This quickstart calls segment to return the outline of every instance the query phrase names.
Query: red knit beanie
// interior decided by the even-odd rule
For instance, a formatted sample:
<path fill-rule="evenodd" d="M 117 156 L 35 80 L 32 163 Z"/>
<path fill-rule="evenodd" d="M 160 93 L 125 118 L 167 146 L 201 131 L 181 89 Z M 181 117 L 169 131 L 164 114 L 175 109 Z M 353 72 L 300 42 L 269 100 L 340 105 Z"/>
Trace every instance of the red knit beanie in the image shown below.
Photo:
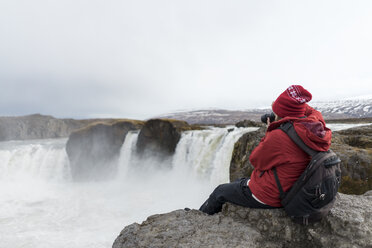
<path fill-rule="evenodd" d="M 306 103 L 310 101 L 312 97 L 311 93 L 299 85 L 291 85 L 276 99 L 272 106 L 272 109 L 274 113 L 283 118 L 287 116 L 294 117 L 304 117 L 306 108 Z"/>

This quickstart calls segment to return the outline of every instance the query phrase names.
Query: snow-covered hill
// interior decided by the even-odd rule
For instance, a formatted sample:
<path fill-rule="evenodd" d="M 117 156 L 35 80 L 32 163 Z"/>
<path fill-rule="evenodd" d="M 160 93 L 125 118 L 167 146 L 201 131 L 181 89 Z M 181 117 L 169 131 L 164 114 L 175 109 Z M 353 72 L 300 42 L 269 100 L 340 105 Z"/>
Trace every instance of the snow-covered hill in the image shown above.
<path fill-rule="evenodd" d="M 257 121 L 259 121 L 262 114 L 271 112 L 270 107 L 265 109 L 232 110 L 215 109 L 183 111 L 157 116 L 159 118 L 172 118 L 186 121 L 191 124 L 233 124 L 242 120 L 247 119 Z M 309 105 L 322 112 L 325 119 L 359 118 L 372 117 L 372 95 L 335 101 L 325 101 L 313 102 Z"/>
<path fill-rule="evenodd" d="M 372 117 L 372 95 L 368 96 L 357 98 L 351 98 L 343 100 L 336 101 L 322 102 L 314 102 L 313 106 L 317 109 L 323 113 L 323 115 L 331 117 L 335 117 L 339 116 L 349 118 L 355 118 Z"/>

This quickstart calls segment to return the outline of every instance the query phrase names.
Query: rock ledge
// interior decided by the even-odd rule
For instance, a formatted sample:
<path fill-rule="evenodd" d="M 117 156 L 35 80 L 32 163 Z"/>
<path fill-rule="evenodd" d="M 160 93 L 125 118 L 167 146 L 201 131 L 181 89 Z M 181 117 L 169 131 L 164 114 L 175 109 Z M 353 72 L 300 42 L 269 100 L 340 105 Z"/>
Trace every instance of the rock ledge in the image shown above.
<path fill-rule="evenodd" d="M 169 213 L 151 216 L 141 224 L 134 223 L 124 228 L 113 244 L 113 248 L 136 247 L 254 247 L 280 248 L 285 247 L 293 248 L 327 247 L 339 247 L 343 248 L 350 247 L 372 247 L 372 211 L 371 207 L 372 201 L 372 190 L 361 196 L 351 195 L 339 194 L 335 206 L 327 217 L 320 222 L 303 226 L 292 222 L 282 209 L 269 210 L 245 208 L 230 204 L 225 204 L 222 212 L 213 216 L 209 216 L 196 210 L 187 211 L 177 210 Z"/>

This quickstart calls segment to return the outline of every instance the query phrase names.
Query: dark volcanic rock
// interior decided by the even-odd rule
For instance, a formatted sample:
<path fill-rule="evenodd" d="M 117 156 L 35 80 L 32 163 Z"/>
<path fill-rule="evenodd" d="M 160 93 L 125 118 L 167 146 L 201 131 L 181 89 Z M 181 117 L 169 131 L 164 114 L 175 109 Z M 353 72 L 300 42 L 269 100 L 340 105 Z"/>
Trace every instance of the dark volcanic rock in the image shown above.
<path fill-rule="evenodd" d="M 96 180 L 107 179 L 116 172 L 116 161 L 120 153 L 120 150 L 126 135 L 131 130 L 139 130 L 144 123 L 140 121 L 128 120 L 121 120 L 110 124 L 96 123 L 72 133 L 70 136 L 66 146 L 66 149 L 70 162 L 73 179 L 78 181 L 83 180 Z"/>
<path fill-rule="evenodd" d="M 175 120 L 167 119 L 152 119 L 147 121 L 140 131 L 137 142 L 137 151 L 139 154 L 143 154 L 146 152 L 163 156 L 170 156 L 174 154 L 177 145 L 181 137 L 181 132 L 187 130 L 191 130 L 192 128 L 187 122 Z"/>
<path fill-rule="evenodd" d="M 197 210 L 186 211 L 178 210 L 165 214 L 151 216 L 141 224 L 134 223 L 124 228 L 113 244 L 112 248 L 141 247 L 220 247 L 281 248 L 285 247 L 289 248 L 338 247 L 343 248 L 354 247 L 363 248 L 372 247 L 372 199 L 372 190 L 362 196 L 356 196 L 339 194 L 334 207 L 328 216 L 320 222 L 303 226 L 292 222 L 282 209 L 276 209 L 270 210 L 245 208 L 230 204 L 225 204 L 222 212 L 213 216 L 209 216 Z"/>
<path fill-rule="evenodd" d="M 249 160 L 249 156 L 253 150 L 259 143 L 264 135 L 266 131 L 266 127 L 262 127 L 255 132 L 249 132 L 245 134 L 235 143 L 231 161 L 230 166 L 230 181 L 234 181 L 237 179 L 250 176 L 253 170 L 253 166 L 251 164 Z"/>

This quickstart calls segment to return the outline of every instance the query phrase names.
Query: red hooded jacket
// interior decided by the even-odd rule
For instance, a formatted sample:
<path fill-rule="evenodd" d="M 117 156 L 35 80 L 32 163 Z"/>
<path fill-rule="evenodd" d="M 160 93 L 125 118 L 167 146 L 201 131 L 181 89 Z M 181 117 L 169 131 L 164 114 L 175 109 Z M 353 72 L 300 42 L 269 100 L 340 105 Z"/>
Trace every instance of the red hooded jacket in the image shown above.
<path fill-rule="evenodd" d="M 305 169 L 312 158 L 307 154 L 292 141 L 288 135 L 278 128 L 282 123 L 290 121 L 292 122 L 296 131 L 305 144 L 317 151 L 327 151 L 331 144 L 331 130 L 325 127 L 325 123 L 320 112 L 306 105 L 305 118 L 290 117 L 286 117 L 278 121 L 271 123 L 268 128 L 265 136 L 253 151 L 250 156 L 250 161 L 254 168 L 249 185 L 252 192 L 258 199 L 268 205 L 276 207 L 281 207 L 279 196 L 279 192 L 272 169 L 274 167 L 276 167 L 280 182 L 284 191 L 288 191 Z"/>

